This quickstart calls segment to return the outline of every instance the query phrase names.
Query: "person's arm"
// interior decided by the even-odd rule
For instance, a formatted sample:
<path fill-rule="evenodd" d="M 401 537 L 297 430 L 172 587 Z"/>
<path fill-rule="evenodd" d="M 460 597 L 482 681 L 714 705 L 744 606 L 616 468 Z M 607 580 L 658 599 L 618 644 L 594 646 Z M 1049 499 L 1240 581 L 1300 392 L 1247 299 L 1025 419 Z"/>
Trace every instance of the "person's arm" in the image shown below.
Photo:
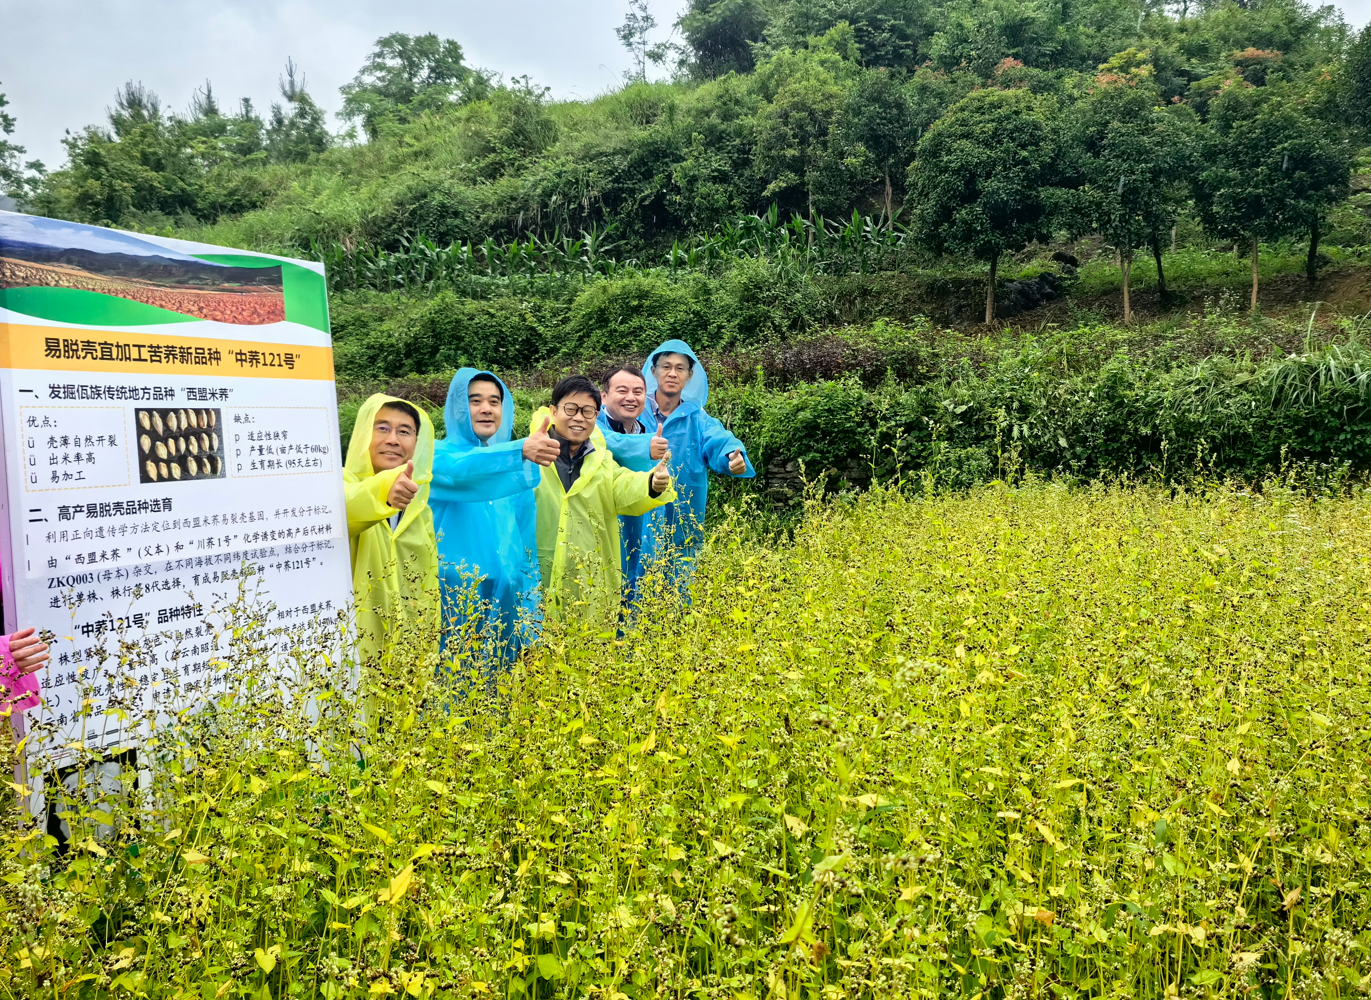
<path fill-rule="evenodd" d="M 677 499 L 674 483 L 669 484 L 666 490 L 656 496 L 652 496 L 651 485 L 652 473 L 647 471 L 637 471 L 620 466 L 616 463 L 613 478 L 616 512 L 621 516 L 635 516 L 645 514 Z"/>
<path fill-rule="evenodd" d="M 474 448 L 459 452 L 439 445 L 435 451 L 429 500 L 452 502 L 475 502 L 499 499 L 533 489 L 539 484 L 541 473 L 540 466 L 527 460 L 523 453 L 523 439 L 489 447 Z"/>
<path fill-rule="evenodd" d="M 699 418 L 699 426 L 702 439 L 702 453 L 709 468 L 720 475 L 734 475 L 740 478 L 751 478 L 756 474 L 743 443 L 725 428 L 720 420 L 702 411 Z M 734 472 L 730 467 L 732 456 L 740 453 L 744 472 Z"/>
<path fill-rule="evenodd" d="M 401 511 L 388 505 L 388 498 L 397 478 L 406 471 L 406 466 L 402 466 L 361 479 L 345 476 L 345 494 L 349 535 L 355 536 Z"/>
<path fill-rule="evenodd" d="M 633 471 L 645 472 L 651 470 L 657 462 L 650 456 L 650 448 L 653 435 L 645 433 L 639 434 L 625 434 L 614 431 L 603 424 L 599 425 L 611 454 L 619 465 Z"/>

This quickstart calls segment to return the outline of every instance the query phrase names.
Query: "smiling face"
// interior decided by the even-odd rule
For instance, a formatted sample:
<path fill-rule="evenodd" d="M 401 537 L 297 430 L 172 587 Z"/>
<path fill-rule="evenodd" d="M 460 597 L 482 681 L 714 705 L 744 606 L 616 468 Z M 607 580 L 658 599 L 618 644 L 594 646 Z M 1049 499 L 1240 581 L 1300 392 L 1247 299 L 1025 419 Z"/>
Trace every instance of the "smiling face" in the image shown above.
<path fill-rule="evenodd" d="M 387 471 L 404 465 L 413 458 L 417 445 L 417 430 L 414 419 L 404 411 L 389 407 L 384 407 L 378 411 L 373 424 L 373 436 L 369 450 L 372 467 L 377 472 Z"/>
<path fill-rule="evenodd" d="M 621 424 L 628 424 L 638 419 L 644 409 L 646 397 L 646 386 L 643 379 L 628 372 L 621 371 L 614 374 L 609 381 L 604 397 L 604 405 L 610 416 Z"/>
<path fill-rule="evenodd" d="M 580 444 L 590 437 L 598 415 L 598 407 L 594 398 L 587 393 L 578 392 L 568 394 L 553 406 L 553 421 L 559 435 L 573 444 Z"/>
<path fill-rule="evenodd" d="M 693 374 L 692 360 L 688 356 L 677 353 L 663 353 L 655 360 L 652 371 L 658 383 L 658 389 L 668 396 L 679 396 Z"/>
<path fill-rule="evenodd" d="M 503 414 L 503 396 L 499 385 L 487 379 L 473 379 L 469 384 L 467 395 L 471 422 L 473 431 L 480 440 L 487 441 L 499 430 Z"/>

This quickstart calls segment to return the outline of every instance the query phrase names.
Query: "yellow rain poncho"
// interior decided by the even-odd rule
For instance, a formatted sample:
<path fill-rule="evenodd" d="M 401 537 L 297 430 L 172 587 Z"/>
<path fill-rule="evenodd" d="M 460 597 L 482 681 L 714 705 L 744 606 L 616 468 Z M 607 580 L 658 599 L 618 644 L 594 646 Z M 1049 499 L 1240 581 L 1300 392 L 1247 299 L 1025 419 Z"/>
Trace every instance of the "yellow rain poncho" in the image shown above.
<path fill-rule="evenodd" d="M 422 661 L 411 665 L 432 667 L 438 656 L 439 616 L 438 560 L 433 518 L 428 502 L 436 434 L 424 409 L 409 403 L 420 415 L 412 478 L 420 487 L 393 531 L 388 519 L 399 512 L 386 501 L 394 482 L 406 466 L 378 473 L 372 467 L 369 451 L 377 413 L 386 403 L 403 401 L 378 393 L 365 401 L 359 410 L 349 446 L 344 473 L 347 516 L 353 573 L 359 656 L 362 662 L 388 667 L 397 653 Z"/>
<path fill-rule="evenodd" d="M 547 620 L 554 620 L 583 615 L 608 619 L 618 614 L 622 584 L 619 516 L 641 515 L 676 499 L 674 486 L 655 498 L 650 496 L 650 472 L 636 472 L 615 463 L 601 431 L 597 426 L 590 437 L 591 452 L 585 456 L 579 478 L 565 491 L 555 465 L 545 466 L 535 492 L 536 502 L 538 551 Z M 537 427 L 552 413 L 545 406 L 533 415 L 530 426 Z"/>

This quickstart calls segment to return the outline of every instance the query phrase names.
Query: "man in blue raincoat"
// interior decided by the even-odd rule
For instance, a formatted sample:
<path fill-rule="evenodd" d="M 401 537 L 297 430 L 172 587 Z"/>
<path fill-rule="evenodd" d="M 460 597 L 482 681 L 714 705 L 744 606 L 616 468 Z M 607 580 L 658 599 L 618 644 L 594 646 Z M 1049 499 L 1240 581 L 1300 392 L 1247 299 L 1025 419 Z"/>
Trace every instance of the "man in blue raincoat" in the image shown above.
<path fill-rule="evenodd" d="M 643 435 L 648 442 L 647 449 L 640 454 L 641 448 L 625 448 L 625 460 L 620 460 L 617 452 L 612 451 L 621 464 L 636 471 L 650 471 L 669 450 L 660 422 L 654 425 L 655 431 L 646 424 L 647 391 L 645 378 L 639 369 L 621 366 L 610 371 L 602 381 L 603 405 L 597 422 L 608 438 L 613 435 Z M 625 598 L 631 603 L 636 598 L 636 582 L 643 572 L 643 533 L 651 514 L 619 517 Z"/>
<path fill-rule="evenodd" d="M 511 441 L 515 408 L 507 386 L 492 373 L 464 367 L 452 379 L 445 407 L 446 439 L 436 443 L 430 498 L 438 547 L 445 647 L 450 655 L 454 639 L 464 645 L 478 640 L 495 662 L 509 662 L 537 635 L 540 575 L 537 559 L 534 489 L 541 480 L 541 467 L 555 461 L 560 449 L 542 427 L 523 440 Z"/>
<path fill-rule="evenodd" d="M 692 349 L 682 340 L 667 340 L 650 354 L 642 370 L 647 404 L 639 423 L 644 430 L 655 426 L 656 434 L 625 434 L 607 430 L 604 436 L 616 461 L 636 470 L 651 462 L 651 445 L 658 436 L 664 437 L 671 451 L 671 469 L 679 499 L 645 515 L 637 575 L 628 585 L 636 589 L 637 579 L 656 563 L 661 561 L 682 587 L 688 582 L 703 535 L 710 472 L 746 479 L 756 475 L 743 443 L 703 410 L 708 398 L 708 376 Z M 626 581 L 631 566 L 625 565 Z"/>

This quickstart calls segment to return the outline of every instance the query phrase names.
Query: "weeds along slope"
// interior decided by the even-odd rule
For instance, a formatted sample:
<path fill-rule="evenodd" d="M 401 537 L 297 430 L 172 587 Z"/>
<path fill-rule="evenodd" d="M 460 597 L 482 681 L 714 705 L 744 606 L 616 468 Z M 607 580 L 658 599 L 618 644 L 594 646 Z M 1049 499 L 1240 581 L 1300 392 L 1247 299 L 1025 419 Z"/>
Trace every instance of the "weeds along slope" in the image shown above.
<path fill-rule="evenodd" d="M 1368 964 L 1367 640 L 1371 501 L 1232 491 L 1076 490 L 1033 484 L 918 499 L 878 490 L 857 501 L 814 506 L 788 539 L 761 539 L 743 517 L 716 532 L 688 609 L 654 604 L 627 635 L 552 633 L 490 703 L 398 670 L 347 696 L 303 656 L 300 677 L 262 684 L 244 703 L 186 715 L 144 750 L 161 761 L 139 792 L 92 796 L 65 859 L 40 837 L 10 832 L 3 860 L 0 982 L 8 996 L 496 996 L 700 997 L 1119 996 L 1350 995 Z M 312 690 L 316 712 L 294 708 Z"/>

